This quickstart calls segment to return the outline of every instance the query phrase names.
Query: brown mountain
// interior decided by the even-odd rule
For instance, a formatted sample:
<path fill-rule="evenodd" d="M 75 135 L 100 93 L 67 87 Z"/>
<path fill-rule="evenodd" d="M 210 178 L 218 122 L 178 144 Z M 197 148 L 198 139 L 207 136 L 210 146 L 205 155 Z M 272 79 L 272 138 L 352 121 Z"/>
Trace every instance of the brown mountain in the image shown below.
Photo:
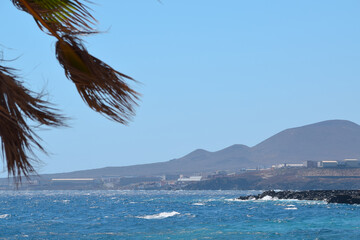
<path fill-rule="evenodd" d="M 285 162 L 290 163 L 300 163 L 305 160 L 313 160 L 317 161 L 326 160 L 341 160 L 345 158 L 360 158 L 360 126 L 352 122 L 343 120 L 332 120 L 285 130 L 265 140 L 252 148 L 252 153 L 251 160 L 259 164 L 266 165 L 270 165 L 274 163 L 281 163 Z"/>
<path fill-rule="evenodd" d="M 352 122 L 343 120 L 332 120 L 285 130 L 271 137 L 251 148 L 244 145 L 234 145 L 216 152 L 211 152 L 200 149 L 196 150 L 181 158 L 171 160 L 166 162 L 120 167 L 111 167 L 51 175 L 51 177 L 90 177 L 113 176 L 145 176 L 165 174 L 189 174 L 203 172 L 210 172 L 218 170 L 229 170 L 234 171 L 243 168 L 253 168 L 259 166 L 268 166 L 279 163 L 301 163 L 306 160 L 313 160 L 317 161 L 333 159 L 334 160 L 341 160 L 345 158 L 360 158 L 360 126 Z"/>

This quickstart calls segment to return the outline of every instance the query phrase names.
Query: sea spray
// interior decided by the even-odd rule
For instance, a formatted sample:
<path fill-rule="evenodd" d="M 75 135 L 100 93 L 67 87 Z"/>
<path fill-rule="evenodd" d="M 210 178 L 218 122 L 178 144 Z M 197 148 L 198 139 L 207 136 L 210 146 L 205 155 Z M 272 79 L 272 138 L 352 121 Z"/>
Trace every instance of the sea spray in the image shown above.
<path fill-rule="evenodd" d="M 174 211 L 170 212 L 163 212 L 156 214 L 152 215 L 138 216 L 137 217 L 137 218 L 148 219 L 148 220 L 155 219 L 162 219 L 175 216 L 175 215 L 179 215 L 181 213 Z"/>

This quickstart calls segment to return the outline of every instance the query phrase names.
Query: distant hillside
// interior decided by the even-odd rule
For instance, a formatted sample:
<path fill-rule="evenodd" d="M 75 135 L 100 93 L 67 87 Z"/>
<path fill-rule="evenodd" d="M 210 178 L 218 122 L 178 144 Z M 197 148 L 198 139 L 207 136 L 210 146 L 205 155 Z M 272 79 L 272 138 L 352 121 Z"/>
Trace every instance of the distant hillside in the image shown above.
<path fill-rule="evenodd" d="M 326 160 L 341 160 L 345 158 L 360 158 L 360 126 L 352 122 L 343 120 L 330 120 L 301 127 L 293 128 L 285 130 L 271 137 L 252 148 L 252 155 L 251 160 L 259 164 L 268 165 L 285 162 L 292 163 L 301 162 L 305 160 L 313 160 L 317 161 Z"/>
<path fill-rule="evenodd" d="M 241 168 L 252 168 L 258 166 L 270 166 L 277 163 L 300 163 L 306 160 L 316 160 L 316 161 L 333 159 L 338 160 L 346 158 L 360 158 L 360 126 L 352 122 L 343 120 L 332 120 L 285 130 L 271 137 L 251 148 L 244 145 L 234 145 L 216 152 L 211 152 L 200 149 L 194 151 L 183 157 L 165 162 L 121 167 L 111 167 L 51 175 L 46 175 L 50 177 L 90 177 L 113 176 L 145 176 L 165 174 L 190 174 L 200 172 L 209 172 L 219 170 L 237 170 Z"/>
<path fill-rule="evenodd" d="M 250 148 L 243 145 L 235 145 L 216 152 L 209 152 L 204 150 L 198 149 L 183 157 L 165 162 L 119 167 L 111 167 L 96 169 L 79 171 L 67 173 L 44 175 L 46 177 L 90 177 L 113 176 L 148 176 L 168 174 L 190 174 L 202 172 L 210 172 L 218 170 L 238 169 L 249 166 L 254 165 L 254 164 L 248 162 L 250 154 Z"/>

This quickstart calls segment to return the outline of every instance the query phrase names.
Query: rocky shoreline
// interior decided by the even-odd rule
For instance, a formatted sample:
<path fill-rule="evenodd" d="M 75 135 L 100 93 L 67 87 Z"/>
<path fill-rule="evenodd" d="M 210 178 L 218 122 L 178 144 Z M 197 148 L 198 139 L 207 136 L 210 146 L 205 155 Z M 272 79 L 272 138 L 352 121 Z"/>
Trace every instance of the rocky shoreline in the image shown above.
<path fill-rule="evenodd" d="M 360 190 L 320 190 L 298 191 L 277 191 L 269 190 L 257 195 L 242 196 L 237 199 L 242 200 L 258 200 L 265 199 L 270 197 L 274 199 L 287 199 L 308 200 L 316 200 L 325 201 L 328 203 L 354 204 L 360 204 Z"/>

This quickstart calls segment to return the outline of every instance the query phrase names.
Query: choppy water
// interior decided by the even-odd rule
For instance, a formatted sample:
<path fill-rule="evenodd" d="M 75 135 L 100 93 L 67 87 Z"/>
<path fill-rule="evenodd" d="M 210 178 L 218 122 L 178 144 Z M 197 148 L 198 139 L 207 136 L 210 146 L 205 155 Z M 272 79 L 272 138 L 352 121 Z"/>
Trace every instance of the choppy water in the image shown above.
<path fill-rule="evenodd" d="M 235 201 L 234 197 L 258 192 L 240 191 L 48 191 L 12 192 L 0 191 L 0 239 L 338 239 L 360 239 L 360 206 L 337 204 L 329 204 L 319 201 L 273 200 L 247 201 Z"/>

